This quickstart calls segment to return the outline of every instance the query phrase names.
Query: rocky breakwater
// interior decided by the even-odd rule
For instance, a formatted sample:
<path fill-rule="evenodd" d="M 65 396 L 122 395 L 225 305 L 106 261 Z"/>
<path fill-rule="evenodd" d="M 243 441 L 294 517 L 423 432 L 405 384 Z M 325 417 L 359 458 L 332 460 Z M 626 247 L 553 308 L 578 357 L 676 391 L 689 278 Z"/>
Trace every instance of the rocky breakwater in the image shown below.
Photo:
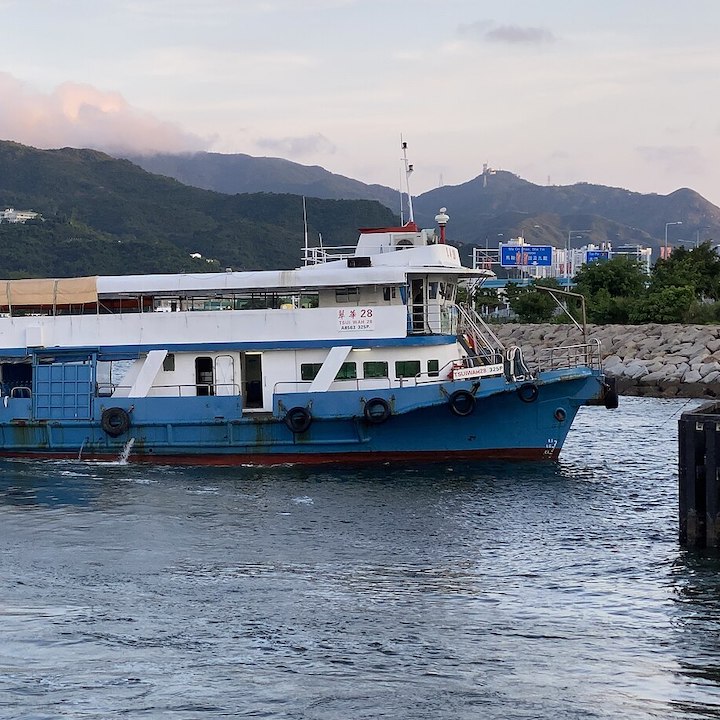
<path fill-rule="evenodd" d="M 671 325 L 649 324 L 645 325 L 588 325 L 588 337 L 601 341 L 604 367 L 608 375 L 616 378 L 618 393 L 626 395 L 665 397 L 686 397 L 709 398 L 720 397 L 720 325 Z M 582 341 L 582 334 L 574 326 L 553 324 L 537 325 L 506 324 L 491 327 L 505 345 L 516 344 L 522 348 L 526 362 L 532 367 L 540 349 L 576 344 Z"/>

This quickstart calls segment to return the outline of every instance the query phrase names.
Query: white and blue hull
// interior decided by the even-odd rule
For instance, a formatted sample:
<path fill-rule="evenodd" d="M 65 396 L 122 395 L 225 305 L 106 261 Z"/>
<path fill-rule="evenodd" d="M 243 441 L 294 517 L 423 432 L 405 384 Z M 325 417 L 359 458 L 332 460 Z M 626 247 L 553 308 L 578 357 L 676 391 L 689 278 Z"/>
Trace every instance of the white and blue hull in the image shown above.
<path fill-rule="evenodd" d="M 579 407 L 603 402 L 607 392 L 597 343 L 555 348 L 545 364 L 529 370 L 518 347 L 505 348 L 469 305 L 458 303 L 458 287 L 492 275 L 487 270 L 462 268 L 456 248 L 438 243 L 434 233 L 409 224 L 404 227 L 363 231 L 354 253 L 291 271 L 0 281 L 0 455 L 113 460 L 126 454 L 130 460 L 165 463 L 262 464 L 501 458 L 556 459 Z"/>
<path fill-rule="evenodd" d="M 435 461 L 451 459 L 556 459 L 580 406 L 601 403 L 605 392 L 601 376 L 585 369 L 549 372 L 532 383 L 507 383 L 503 377 L 474 381 L 452 381 L 424 386 L 371 391 L 345 391 L 314 396 L 310 393 L 294 393 L 276 396 L 273 412 L 244 416 L 239 397 L 117 398 L 91 398 L 90 417 L 78 419 L 36 419 L 34 398 L 13 398 L 0 411 L 0 455 L 115 460 L 127 449 L 131 460 L 157 463 L 240 464 L 412 461 Z M 367 401 L 383 399 L 391 411 L 388 416 L 369 420 L 363 411 Z M 290 428 L 285 416 L 292 408 L 308 408 L 308 428 Z M 120 426 L 109 434 L 102 424 L 103 412 L 127 413 L 127 427 Z M 462 416 L 453 411 L 450 398 L 459 391 L 473 395 L 472 407 L 461 406 Z M 526 391 L 536 386 L 536 393 Z"/>

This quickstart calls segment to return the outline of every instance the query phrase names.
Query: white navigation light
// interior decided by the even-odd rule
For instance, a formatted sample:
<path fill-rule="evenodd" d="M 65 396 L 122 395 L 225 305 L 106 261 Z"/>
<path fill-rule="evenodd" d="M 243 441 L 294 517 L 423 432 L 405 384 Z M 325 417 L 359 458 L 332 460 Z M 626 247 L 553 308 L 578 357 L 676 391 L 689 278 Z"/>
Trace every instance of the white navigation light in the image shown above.
<path fill-rule="evenodd" d="M 445 231 L 445 227 L 448 221 L 449 221 L 449 217 L 446 213 L 446 207 L 441 207 L 439 213 L 439 214 L 435 216 L 435 220 L 439 226 L 440 230 L 440 236 L 439 241 L 442 245 L 446 243 Z"/>

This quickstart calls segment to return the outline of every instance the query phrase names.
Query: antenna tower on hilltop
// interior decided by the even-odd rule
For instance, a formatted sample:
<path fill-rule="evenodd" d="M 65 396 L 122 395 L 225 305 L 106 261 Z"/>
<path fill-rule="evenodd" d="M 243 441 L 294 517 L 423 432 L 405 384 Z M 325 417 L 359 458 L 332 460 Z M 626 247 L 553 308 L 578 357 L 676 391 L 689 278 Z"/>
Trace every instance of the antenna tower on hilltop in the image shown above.
<path fill-rule="evenodd" d="M 496 173 L 496 171 L 488 166 L 487 162 L 483 164 L 483 188 L 487 187 L 488 180 L 488 176 Z"/>

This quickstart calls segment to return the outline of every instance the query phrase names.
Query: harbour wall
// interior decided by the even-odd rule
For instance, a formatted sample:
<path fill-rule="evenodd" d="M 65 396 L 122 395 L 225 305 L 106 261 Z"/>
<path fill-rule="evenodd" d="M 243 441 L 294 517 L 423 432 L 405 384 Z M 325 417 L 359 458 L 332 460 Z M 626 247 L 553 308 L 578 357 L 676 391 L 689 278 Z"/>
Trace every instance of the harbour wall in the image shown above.
<path fill-rule="evenodd" d="M 618 393 L 626 395 L 658 397 L 720 398 L 720 325 L 647 324 L 643 325 L 588 325 L 588 338 L 599 339 L 606 374 L 616 379 Z M 492 330 L 505 345 L 515 344 L 521 347 L 527 364 L 532 366 L 538 349 L 570 345 L 582 342 L 582 334 L 573 324 L 510 324 L 492 325 Z"/>

